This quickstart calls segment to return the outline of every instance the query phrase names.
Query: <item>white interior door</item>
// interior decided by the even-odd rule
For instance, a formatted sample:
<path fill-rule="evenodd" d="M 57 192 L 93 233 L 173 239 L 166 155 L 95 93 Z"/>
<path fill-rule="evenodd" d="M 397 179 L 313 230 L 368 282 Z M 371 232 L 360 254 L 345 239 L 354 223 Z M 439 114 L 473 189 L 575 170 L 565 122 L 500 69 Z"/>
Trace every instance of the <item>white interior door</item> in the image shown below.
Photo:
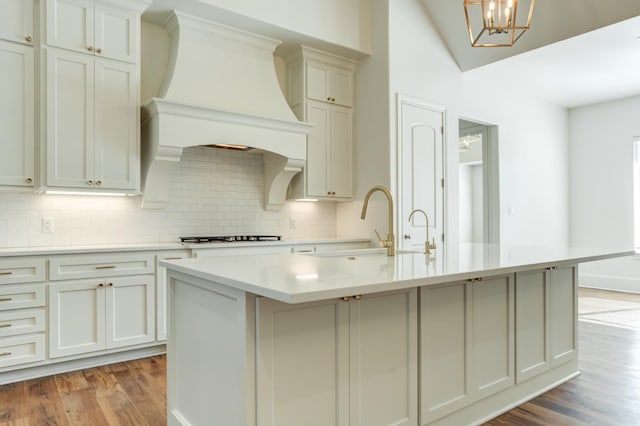
<path fill-rule="evenodd" d="M 436 247 L 442 249 L 444 233 L 444 198 L 443 149 L 444 109 L 429 104 L 423 101 L 399 95 L 398 99 L 399 151 L 398 177 L 399 181 L 398 189 L 399 223 L 399 248 L 406 250 L 423 250 L 427 231 L 425 216 L 420 213 L 415 213 L 409 222 L 409 215 L 415 209 L 420 209 L 427 213 L 429 228 L 429 239 L 435 239 Z"/>

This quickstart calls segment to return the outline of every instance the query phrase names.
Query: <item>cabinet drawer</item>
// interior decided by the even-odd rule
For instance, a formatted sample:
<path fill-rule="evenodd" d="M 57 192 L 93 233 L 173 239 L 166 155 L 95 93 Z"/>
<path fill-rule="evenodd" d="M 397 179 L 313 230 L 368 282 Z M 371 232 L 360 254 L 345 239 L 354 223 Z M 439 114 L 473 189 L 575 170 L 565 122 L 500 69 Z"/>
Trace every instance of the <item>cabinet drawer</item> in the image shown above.
<path fill-rule="evenodd" d="M 39 307 L 45 306 L 45 298 L 46 290 L 44 282 L 43 284 L 6 286 L 0 286 L 0 311 L 4 311 L 16 309 Z"/>
<path fill-rule="evenodd" d="M 44 334 L 37 334 L 35 335 L 23 336 L 0 339 L 0 368 L 8 367 L 33 362 L 45 360 L 45 339 Z"/>
<path fill-rule="evenodd" d="M 45 330 L 45 311 L 44 307 L 39 309 L 25 309 L 0 312 L 0 337 L 12 336 L 40 332 Z"/>
<path fill-rule="evenodd" d="M 64 256 L 52 258 L 49 262 L 49 279 L 53 281 L 86 278 L 108 277 L 128 275 L 149 274 L 154 272 L 155 267 L 153 255 L 130 254 L 114 254 L 108 253 L 103 255 L 92 254 L 88 255 Z"/>
<path fill-rule="evenodd" d="M 45 268 L 46 260 L 42 258 L 22 257 L 0 259 L 0 284 L 10 284 L 36 282 L 45 281 Z"/>

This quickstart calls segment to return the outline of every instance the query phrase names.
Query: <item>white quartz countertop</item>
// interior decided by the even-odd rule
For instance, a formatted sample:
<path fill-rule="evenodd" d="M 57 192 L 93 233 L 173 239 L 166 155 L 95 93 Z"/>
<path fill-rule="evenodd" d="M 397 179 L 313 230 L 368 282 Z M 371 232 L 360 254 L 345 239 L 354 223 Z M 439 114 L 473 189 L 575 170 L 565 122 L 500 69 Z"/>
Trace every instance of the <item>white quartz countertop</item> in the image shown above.
<path fill-rule="evenodd" d="M 188 249 L 208 250 L 250 247 L 284 246 L 306 244 L 321 244 L 344 243 L 356 242 L 360 243 L 369 241 L 368 239 L 360 238 L 340 238 L 336 239 L 326 238 L 317 238 L 313 239 L 285 239 L 274 241 L 242 241 L 227 243 L 191 243 L 169 242 L 141 243 L 119 244 L 97 244 L 66 246 L 17 247 L 9 248 L 0 248 L 0 257 L 7 256 L 24 256 L 91 253 L 112 252 L 143 251 L 154 251 Z"/>
<path fill-rule="evenodd" d="M 364 294 L 492 276 L 508 273 L 562 266 L 635 254 L 633 250 L 614 250 L 567 247 L 510 247 L 480 244 L 463 244 L 450 247 L 445 255 L 437 250 L 434 257 L 426 257 L 421 253 L 399 253 L 393 257 L 386 256 L 386 250 L 370 249 L 308 254 L 296 253 L 265 255 L 225 256 L 210 258 L 199 258 L 159 262 L 170 270 L 194 276 L 258 295 L 288 303 L 297 303 Z"/>

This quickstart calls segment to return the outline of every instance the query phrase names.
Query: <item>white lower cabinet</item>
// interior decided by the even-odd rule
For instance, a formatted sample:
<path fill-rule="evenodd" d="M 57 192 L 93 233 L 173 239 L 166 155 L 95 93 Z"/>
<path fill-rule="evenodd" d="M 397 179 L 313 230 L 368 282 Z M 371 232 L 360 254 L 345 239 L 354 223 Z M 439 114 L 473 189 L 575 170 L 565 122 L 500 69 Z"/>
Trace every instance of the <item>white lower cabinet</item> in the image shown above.
<path fill-rule="evenodd" d="M 351 298 L 347 301 L 340 299 L 297 305 L 291 305 L 264 298 L 257 299 L 257 357 L 256 380 L 257 392 L 256 409 L 258 426 L 275 426 L 300 425 L 302 418 L 307 426 L 348 425 L 414 425 L 417 421 L 417 290 L 412 289 Z"/>
<path fill-rule="evenodd" d="M 151 342 L 155 339 L 155 315 L 154 283 L 152 274 L 130 277 L 113 277 L 105 279 L 94 279 L 49 283 L 49 357 L 53 358 Z"/>
<path fill-rule="evenodd" d="M 420 424 L 424 425 L 511 386 L 514 382 L 514 293 L 513 274 L 420 288 L 420 346 L 419 350 L 420 372 Z"/>
<path fill-rule="evenodd" d="M 545 269 L 516 273 L 516 361 L 517 369 L 516 378 L 519 383 L 536 376 L 577 357 L 577 267 L 573 265 L 559 268 L 553 267 Z"/>

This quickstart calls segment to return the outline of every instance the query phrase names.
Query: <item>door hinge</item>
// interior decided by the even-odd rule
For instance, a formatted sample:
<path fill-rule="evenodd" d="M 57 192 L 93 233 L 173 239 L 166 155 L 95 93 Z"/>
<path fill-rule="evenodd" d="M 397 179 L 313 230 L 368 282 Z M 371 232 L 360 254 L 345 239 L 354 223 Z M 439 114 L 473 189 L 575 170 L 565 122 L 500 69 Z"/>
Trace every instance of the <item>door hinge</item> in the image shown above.
<path fill-rule="evenodd" d="M 445 179 L 441 179 L 441 187 L 444 188 L 445 186 Z"/>
<path fill-rule="evenodd" d="M 441 134 L 444 135 L 444 126 L 441 126 Z"/>
<path fill-rule="evenodd" d="M 445 240 L 445 238 L 444 234 L 445 233 L 441 234 L 441 239 L 443 243 Z"/>

